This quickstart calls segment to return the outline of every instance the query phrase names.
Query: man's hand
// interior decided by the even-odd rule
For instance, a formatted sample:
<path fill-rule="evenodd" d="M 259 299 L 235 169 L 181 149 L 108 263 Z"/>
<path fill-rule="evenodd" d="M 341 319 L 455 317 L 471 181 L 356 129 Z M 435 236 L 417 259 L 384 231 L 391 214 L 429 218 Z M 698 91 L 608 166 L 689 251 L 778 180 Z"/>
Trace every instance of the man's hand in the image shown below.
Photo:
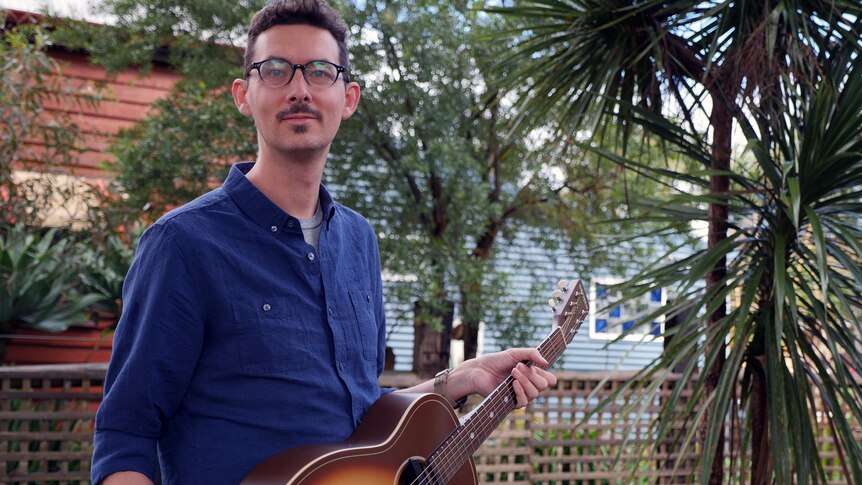
<path fill-rule="evenodd" d="M 557 376 L 541 368 L 549 365 L 537 349 L 518 348 L 503 351 L 468 360 L 455 367 L 449 375 L 447 382 L 447 398 L 454 402 L 462 397 L 477 393 L 485 397 L 498 386 L 511 374 L 514 378 L 513 387 L 516 395 L 518 408 L 522 408 L 548 387 L 557 383 Z M 412 392 L 427 393 L 434 392 L 433 379 L 404 390 L 402 392 Z M 523 361 L 531 361 L 536 365 L 526 366 Z"/>
<path fill-rule="evenodd" d="M 146 475 L 136 472 L 126 471 L 124 472 L 119 472 L 109 475 L 102 483 L 102 485 L 152 485 L 153 483 Z"/>
<path fill-rule="evenodd" d="M 449 397 L 455 399 L 475 393 L 485 396 L 495 389 L 508 375 L 512 375 L 514 379 L 513 386 L 517 399 L 517 408 L 524 407 L 530 401 L 534 399 L 549 386 L 556 384 L 556 376 L 542 368 L 548 366 L 547 362 L 536 349 L 518 348 L 486 355 L 466 361 L 455 368 L 449 376 Z M 525 365 L 523 361 L 531 361 L 536 365 L 529 366 Z"/>

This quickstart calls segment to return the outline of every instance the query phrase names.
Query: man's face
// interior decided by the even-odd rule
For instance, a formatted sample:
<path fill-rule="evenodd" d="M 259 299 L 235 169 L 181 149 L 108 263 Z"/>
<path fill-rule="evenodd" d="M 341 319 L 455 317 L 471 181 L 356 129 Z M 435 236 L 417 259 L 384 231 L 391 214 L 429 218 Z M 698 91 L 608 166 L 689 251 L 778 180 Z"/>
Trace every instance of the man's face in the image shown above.
<path fill-rule="evenodd" d="M 311 156 L 322 153 L 326 154 L 342 120 L 348 119 L 355 110 L 359 97 L 359 86 L 355 83 L 345 84 L 340 76 L 332 86 L 324 88 L 309 86 L 302 74 L 301 69 L 297 69 L 291 81 L 283 87 L 272 87 L 263 82 L 257 70 L 252 70 L 245 80 L 234 81 L 233 94 L 238 108 L 243 114 L 253 117 L 258 131 L 258 141 L 262 156 Z M 311 61 L 323 60 L 339 64 L 339 51 L 337 41 L 327 30 L 307 25 L 277 25 L 261 33 L 254 45 L 255 62 L 273 58 L 284 59 L 293 64 L 305 64 Z"/>

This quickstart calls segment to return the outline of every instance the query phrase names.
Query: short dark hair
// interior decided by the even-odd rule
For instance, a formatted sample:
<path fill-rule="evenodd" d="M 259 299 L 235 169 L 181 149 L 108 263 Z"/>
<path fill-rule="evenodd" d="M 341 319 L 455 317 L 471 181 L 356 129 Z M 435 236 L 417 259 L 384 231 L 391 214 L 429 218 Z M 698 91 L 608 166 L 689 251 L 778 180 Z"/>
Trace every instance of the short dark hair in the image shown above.
<path fill-rule="evenodd" d="M 345 68 L 349 67 L 348 51 L 347 44 L 348 27 L 341 15 L 323 0 L 270 0 L 265 7 L 256 13 L 252 19 L 249 27 L 247 44 L 244 56 L 245 71 L 249 69 L 254 60 L 254 45 L 260 34 L 272 27 L 278 25 L 309 25 L 327 30 L 331 33 L 337 42 L 339 49 L 339 64 Z"/>

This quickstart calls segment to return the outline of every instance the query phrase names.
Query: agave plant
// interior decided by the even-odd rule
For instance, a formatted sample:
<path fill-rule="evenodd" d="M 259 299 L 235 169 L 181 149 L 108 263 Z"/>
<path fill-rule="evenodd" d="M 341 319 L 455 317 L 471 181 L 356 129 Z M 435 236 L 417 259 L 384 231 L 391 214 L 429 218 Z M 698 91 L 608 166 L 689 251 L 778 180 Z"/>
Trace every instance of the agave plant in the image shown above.
<path fill-rule="evenodd" d="M 94 244 L 87 247 L 82 251 L 81 258 L 84 269 L 81 274 L 81 281 L 82 290 L 100 295 L 100 299 L 91 307 L 95 310 L 106 312 L 118 317 L 122 310 L 122 289 L 125 278 L 131 264 L 140 235 L 138 231 L 129 242 L 115 234 L 110 234 L 104 237 L 101 244 Z"/>
<path fill-rule="evenodd" d="M 63 331 L 71 325 L 85 320 L 87 307 L 100 299 L 99 295 L 79 292 L 77 288 L 80 277 L 78 260 L 80 252 L 74 241 L 69 238 L 58 237 L 54 229 L 41 234 L 30 232 L 18 225 L 8 228 L 0 237 L 0 332 L 8 334 L 18 327 L 25 327 L 48 331 Z"/>

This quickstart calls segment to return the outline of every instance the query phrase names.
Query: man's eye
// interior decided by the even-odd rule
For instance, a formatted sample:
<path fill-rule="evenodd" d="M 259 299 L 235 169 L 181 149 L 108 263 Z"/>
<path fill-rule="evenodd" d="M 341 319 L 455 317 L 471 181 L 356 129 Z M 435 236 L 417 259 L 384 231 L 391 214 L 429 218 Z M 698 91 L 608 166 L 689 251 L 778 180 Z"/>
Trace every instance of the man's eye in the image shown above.
<path fill-rule="evenodd" d="M 269 71 L 268 70 L 268 74 L 273 77 L 282 77 L 285 75 L 285 71 L 281 69 L 273 69 Z"/>

